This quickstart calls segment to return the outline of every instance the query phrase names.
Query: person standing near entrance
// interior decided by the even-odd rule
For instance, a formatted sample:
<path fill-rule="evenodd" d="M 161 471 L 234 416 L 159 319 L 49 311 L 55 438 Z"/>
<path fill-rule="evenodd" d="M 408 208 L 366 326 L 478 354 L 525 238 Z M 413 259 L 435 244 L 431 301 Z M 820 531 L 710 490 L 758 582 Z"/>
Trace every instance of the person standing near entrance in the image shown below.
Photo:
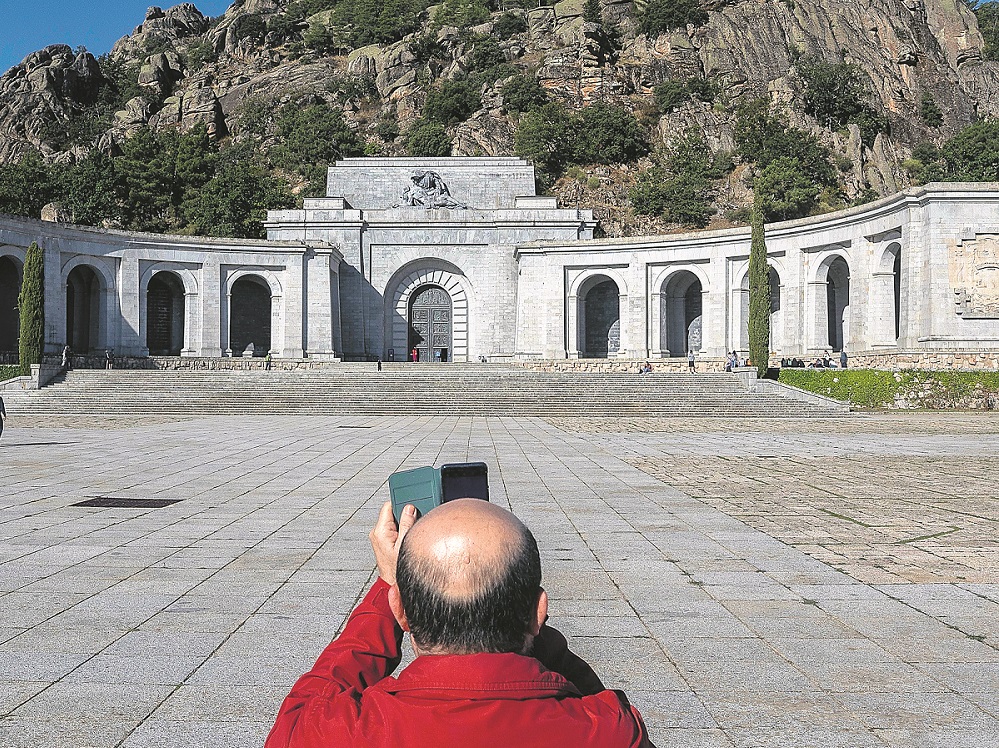
<path fill-rule="evenodd" d="M 270 371 L 272 363 L 272 356 L 271 351 L 268 351 L 264 359 L 265 367 L 264 367 L 266 371 Z"/>
<path fill-rule="evenodd" d="M 72 370 L 72 352 L 70 347 L 67 343 L 64 347 L 62 354 L 62 367 L 64 371 Z"/>
<path fill-rule="evenodd" d="M 2 397 L 0 397 L 0 436 L 2 436 L 4 425 L 7 415 L 5 408 L 4 402 Z"/>
<path fill-rule="evenodd" d="M 113 349 L 106 349 L 106 370 L 113 370 L 114 358 Z"/>
<path fill-rule="evenodd" d="M 419 353 L 418 348 L 414 347 L 411 352 L 411 361 L 416 363 L 419 359 Z"/>
<path fill-rule="evenodd" d="M 840 353 L 840 368 L 845 369 L 848 367 L 848 356 L 844 348 Z"/>
<path fill-rule="evenodd" d="M 695 356 L 692 349 L 688 351 L 687 355 L 688 371 L 694 374 L 695 370 Z"/>

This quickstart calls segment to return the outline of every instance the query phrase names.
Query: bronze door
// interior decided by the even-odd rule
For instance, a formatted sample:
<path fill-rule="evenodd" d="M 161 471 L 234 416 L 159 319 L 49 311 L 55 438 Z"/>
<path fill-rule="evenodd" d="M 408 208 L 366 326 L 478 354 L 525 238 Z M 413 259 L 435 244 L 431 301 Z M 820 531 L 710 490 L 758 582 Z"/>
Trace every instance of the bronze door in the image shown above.
<path fill-rule="evenodd" d="M 427 286 L 417 291 L 410 306 L 409 335 L 409 358 L 411 359 L 413 349 L 417 351 L 417 360 L 422 362 L 433 361 L 447 362 L 452 359 L 452 307 L 451 298 L 444 289 L 436 286 Z"/>

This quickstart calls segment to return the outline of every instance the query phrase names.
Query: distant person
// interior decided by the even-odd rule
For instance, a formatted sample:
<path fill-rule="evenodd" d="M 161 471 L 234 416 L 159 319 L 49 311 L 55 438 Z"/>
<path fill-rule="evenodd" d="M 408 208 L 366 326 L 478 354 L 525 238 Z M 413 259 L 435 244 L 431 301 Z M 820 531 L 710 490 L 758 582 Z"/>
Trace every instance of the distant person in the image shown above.
<path fill-rule="evenodd" d="M 110 349 L 106 349 L 106 370 L 112 370 L 114 363 L 114 358 L 113 349 L 108 348 Z"/>
<path fill-rule="evenodd" d="M 411 352 L 411 361 L 416 363 L 419 359 L 419 353 L 418 349 L 414 347 Z"/>
<path fill-rule="evenodd" d="M 695 356 L 692 350 L 688 350 L 687 357 L 688 371 L 692 373 L 695 372 Z"/>
<path fill-rule="evenodd" d="M 848 368 L 848 356 L 845 349 L 841 350 L 839 359 L 840 361 L 840 368 L 844 369 Z"/>
<path fill-rule="evenodd" d="M 653 370 L 650 362 L 646 361 L 640 368 L 639 373 L 642 374 L 650 374 Z"/>
<path fill-rule="evenodd" d="M 268 351 L 264 359 L 264 367 L 266 371 L 270 371 L 272 364 L 272 355 L 271 351 Z"/>
<path fill-rule="evenodd" d="M 827 351 L 824 355 L 822 359 L 823 365 L 826 368 L 830 368 L 832 361 L 831 357 L 830 352 Z"/>
<path fill-rule="evenodd" d="M 2 436 L 4 425 L 7 415 L 5 408 L 4 402 L 2 397 L 0 397 L 0 436 Z"/>
<path fill-rule="evenodd" d="M 381 357 L 380 356 L 377 360 L 377 371 L 380 371 L 379 372 L 383 370 L 383 362 Z"/>
<path fill-rule="evenodd" d="M 72 370 L 72 350 L 68 344 L 64 346 L 62 353 L 62 367 L 64 371 Z"/>

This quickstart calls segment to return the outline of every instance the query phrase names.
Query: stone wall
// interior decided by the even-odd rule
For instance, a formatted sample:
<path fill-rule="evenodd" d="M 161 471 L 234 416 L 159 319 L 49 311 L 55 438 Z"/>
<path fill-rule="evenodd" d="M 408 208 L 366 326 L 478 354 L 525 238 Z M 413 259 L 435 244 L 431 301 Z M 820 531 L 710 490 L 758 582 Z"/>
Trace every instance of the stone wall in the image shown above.
<path fill-rule="evenodd" d="M 868 368 L 893 370 L 897 369 L 944 370 L 953 370 L 972 371 L 979 370 L 994 371 L 999 370 L 999 351 L 916 351 L 886 352 L 874 351 L 849 354 L 849 366 L 855 368 Z"/>
<path fill-rule="evenodd" d="M 611 373 L 638 373 L 641 367 L 647 362 L 651 365 L 654 373 L 676 373 L 689 371 L 686 358 L 673 358 L 671 359 L 586 359 L 542 360 L 509 361 L 510 364 L 537 371 L 550 372 Z M 697 358 L 695 365 L 696 373 L 724 372 L 725 358 Z"/>

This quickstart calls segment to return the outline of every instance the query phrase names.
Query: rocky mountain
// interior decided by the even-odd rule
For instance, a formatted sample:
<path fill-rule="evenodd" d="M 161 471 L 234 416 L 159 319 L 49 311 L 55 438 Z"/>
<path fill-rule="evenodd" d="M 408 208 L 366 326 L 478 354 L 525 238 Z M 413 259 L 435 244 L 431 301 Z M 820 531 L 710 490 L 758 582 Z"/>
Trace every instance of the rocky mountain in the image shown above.
<path fill-rule="evenodd" d="M 904 163 L 919 142 L 941 143 L 972 122 L 999 116 L 999 63 L 987 60 L 975 14 L 963 0 L 701 0 L 699 22 L 651 34 L 641 21 L 653 0 L 600 0 L 595 18 L 593 0 L 568 0 L 526 9 L 513 0 L 445 0 L 443 7 L 386 2 L 383 7 L 415 22 L 382 32 L 365 26 L 362 15 L 345 22 L 348 0 L 237 0 L 221 18 L 207 18 L 190 2 L 165 10 L 151 7 L 140 25 L 99 61 L 86 51 L 55 45 L 32 54 L 0 77 L 0 162 L 13 162 L 32 149 L 49 161 L 73 163 L 95 147 L 113 156 L 123 141 L 142 128 L 189 130 L 202 123 L 212 137 L 223 142 L 248 137 L 247 111 L 267 112 L 308 95 L 343 110 L 348 125 L 363 139 L 365 153 L 406 154 L 408 129 L 421 119 L 428 96 L 446 81 L 467 78 L 478 67 L 476 40 L 494 39 L 506 66 L 497 80 L 483 79 L 475 110 L 445 124 L 453 155 L 501 155 L 515 152 L 515 132 L 523 116 L 504 105 L 504 82 L 519 71 L 535 78 L 549 98 L 575 110 L 595 103 L 619 105 L 634 113 L 648 133 L 653 155 L 693 128 L 702 133 L 712 152 L 735 152 L 738 111 L 748 102 L 764 98 L 787 124 L 817 136 L 839 168 L 843 199 L 889 194 L 910 184 Z M 567 204 L 595 204 L 609 234 L 670 230 L 669 220 L 634 215 L 628 204 L 627 190 L 651 163 L 647 157 L 626 165 L 585 165 L 562 176 L 551 187 Z M 849 64 L 861 74 L 869 105 L 888 125 L 867 138 L 859 124 L 825 121 L 808 106 L 803 64 L 814 59 Z M 734 171 L 718 181 L 714 196 L 717 226 L 751 199 L 746 167 L 736 158 Z M 710 89 L 709 96 L 689 96 L 667 108 L 657 107 L 656 89 L 667 81 L 700 81 Z M 267 116 L 257 138 L 263 149 L 281 136 Z M 351 0 L 356 15 L 363 11 L 363 0 Z M 448 25 L 455 17 L 467 19 L 468 26 Z M 439 14 L 449 3 L 463 12 Z M 380 43 L 364 43 L 381 33 Z"/>

